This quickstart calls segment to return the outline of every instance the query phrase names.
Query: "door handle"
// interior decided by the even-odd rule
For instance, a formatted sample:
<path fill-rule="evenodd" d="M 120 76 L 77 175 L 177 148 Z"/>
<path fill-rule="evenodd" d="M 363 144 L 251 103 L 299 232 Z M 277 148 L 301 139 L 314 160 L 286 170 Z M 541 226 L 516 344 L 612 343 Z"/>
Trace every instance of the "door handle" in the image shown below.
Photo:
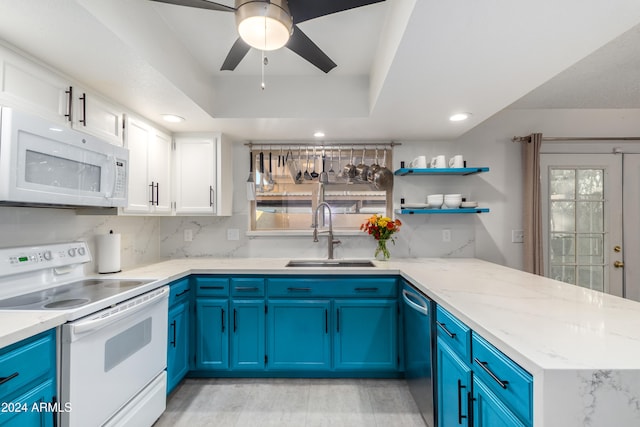
<path fill-rule="evenodd" d="M 615 268 L 622 268 L 624 267 L 624 263 L 622 261 L 616 260 L 613 264 Z"/>

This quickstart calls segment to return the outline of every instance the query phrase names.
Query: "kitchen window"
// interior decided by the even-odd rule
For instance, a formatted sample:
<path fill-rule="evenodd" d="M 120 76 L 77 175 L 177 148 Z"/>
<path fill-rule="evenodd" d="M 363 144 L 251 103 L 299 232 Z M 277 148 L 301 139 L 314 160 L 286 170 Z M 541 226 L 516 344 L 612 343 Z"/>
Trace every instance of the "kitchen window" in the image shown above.
<path fill-rule="evenodd" d="M 312 215 L 319 204 L 325 201 L 330 205 L 334 230 L 359 231 L 360 225 L 373 214 L 392 216 L 392 200 L 393 176 L 391 172 L 393 144 L 347 145 L 292 145 L 286 144 L 257 146 L 252 144 L 250 148 L 255 186 L 255 200 L 250 202 L 251 221 L 251 231 L 265 232 L 284 231 L 309 231 L 312 223 Z M 384 173 L 372 173 L 368 169 L 386 166 L 390 169 Z M 328 212 L 325 211 L 319 226 L 328 225 Z"/>

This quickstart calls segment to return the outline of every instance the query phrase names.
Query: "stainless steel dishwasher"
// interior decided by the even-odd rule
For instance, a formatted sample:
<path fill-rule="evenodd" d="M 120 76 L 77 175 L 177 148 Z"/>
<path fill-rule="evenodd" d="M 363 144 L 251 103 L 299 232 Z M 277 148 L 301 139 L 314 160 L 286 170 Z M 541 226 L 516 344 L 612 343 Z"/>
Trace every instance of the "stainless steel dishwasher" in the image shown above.
<path fill-rule="evenodd" d="M 433 301 L 424 295 L 409 284 L 403 281 L 402 297 L 404 302 L 404 339 L 405 361 L 405 375 L 412 395 L 426 424 L 430 427 L 436 427 L 434 404 L 435 376 L 435 360 L 433 356 L 434 340 L 434 329 L 431 315 L 435 314 Z"/>

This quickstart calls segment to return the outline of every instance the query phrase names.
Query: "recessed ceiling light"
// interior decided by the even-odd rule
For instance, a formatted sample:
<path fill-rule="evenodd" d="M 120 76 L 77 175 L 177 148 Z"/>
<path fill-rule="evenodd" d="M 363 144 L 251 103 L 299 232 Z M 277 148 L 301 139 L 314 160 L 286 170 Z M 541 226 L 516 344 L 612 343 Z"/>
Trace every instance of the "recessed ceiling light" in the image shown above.
<path fill-rule="evenodd" d="M 317 131 L 312 135 L 317 138 L 321 138 L 325 136 L 325 133 L 321 131 Z"/>
<path fill-rule="evenodd" d="M 170 114 L 163 114 L 162 117 L 164 121 L 172 123 L 178 123 L 183 122 L 186 120 L 184 118 L 176 115 Z"/>
<path fill-rule="evenodd" d="M 463 121 L 468 119 L 471 115 L 471 113 L 465 112 L 464 113 L 460 113 L 454 114 L 448 119 L 451 121 Z"/>

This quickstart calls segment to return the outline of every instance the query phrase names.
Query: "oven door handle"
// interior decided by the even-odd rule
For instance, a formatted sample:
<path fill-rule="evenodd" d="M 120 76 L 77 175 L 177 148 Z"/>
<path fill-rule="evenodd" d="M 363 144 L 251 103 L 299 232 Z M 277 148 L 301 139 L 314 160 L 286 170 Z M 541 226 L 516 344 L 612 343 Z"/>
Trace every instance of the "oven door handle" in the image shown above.
<path fill-rule="evenodd" d="M 80 335 L 103 327 L 147 308 L 154 304 L 161 302 L 163 299 L 167 299 L 170 291 L 168 286 L 166 286 L 157 291 L 151 291 L 152 295 L 145 299 L 140 296 L 133 298 L 132 301 L 139 301 L 138 303 L 128 306 L 126 302 L 121 303 L 121 307 L 119 310 L 111 309 L 113 311 L 104 310 L 102 315 L 78 322 L 70 325 L 72 335 Z"/>

